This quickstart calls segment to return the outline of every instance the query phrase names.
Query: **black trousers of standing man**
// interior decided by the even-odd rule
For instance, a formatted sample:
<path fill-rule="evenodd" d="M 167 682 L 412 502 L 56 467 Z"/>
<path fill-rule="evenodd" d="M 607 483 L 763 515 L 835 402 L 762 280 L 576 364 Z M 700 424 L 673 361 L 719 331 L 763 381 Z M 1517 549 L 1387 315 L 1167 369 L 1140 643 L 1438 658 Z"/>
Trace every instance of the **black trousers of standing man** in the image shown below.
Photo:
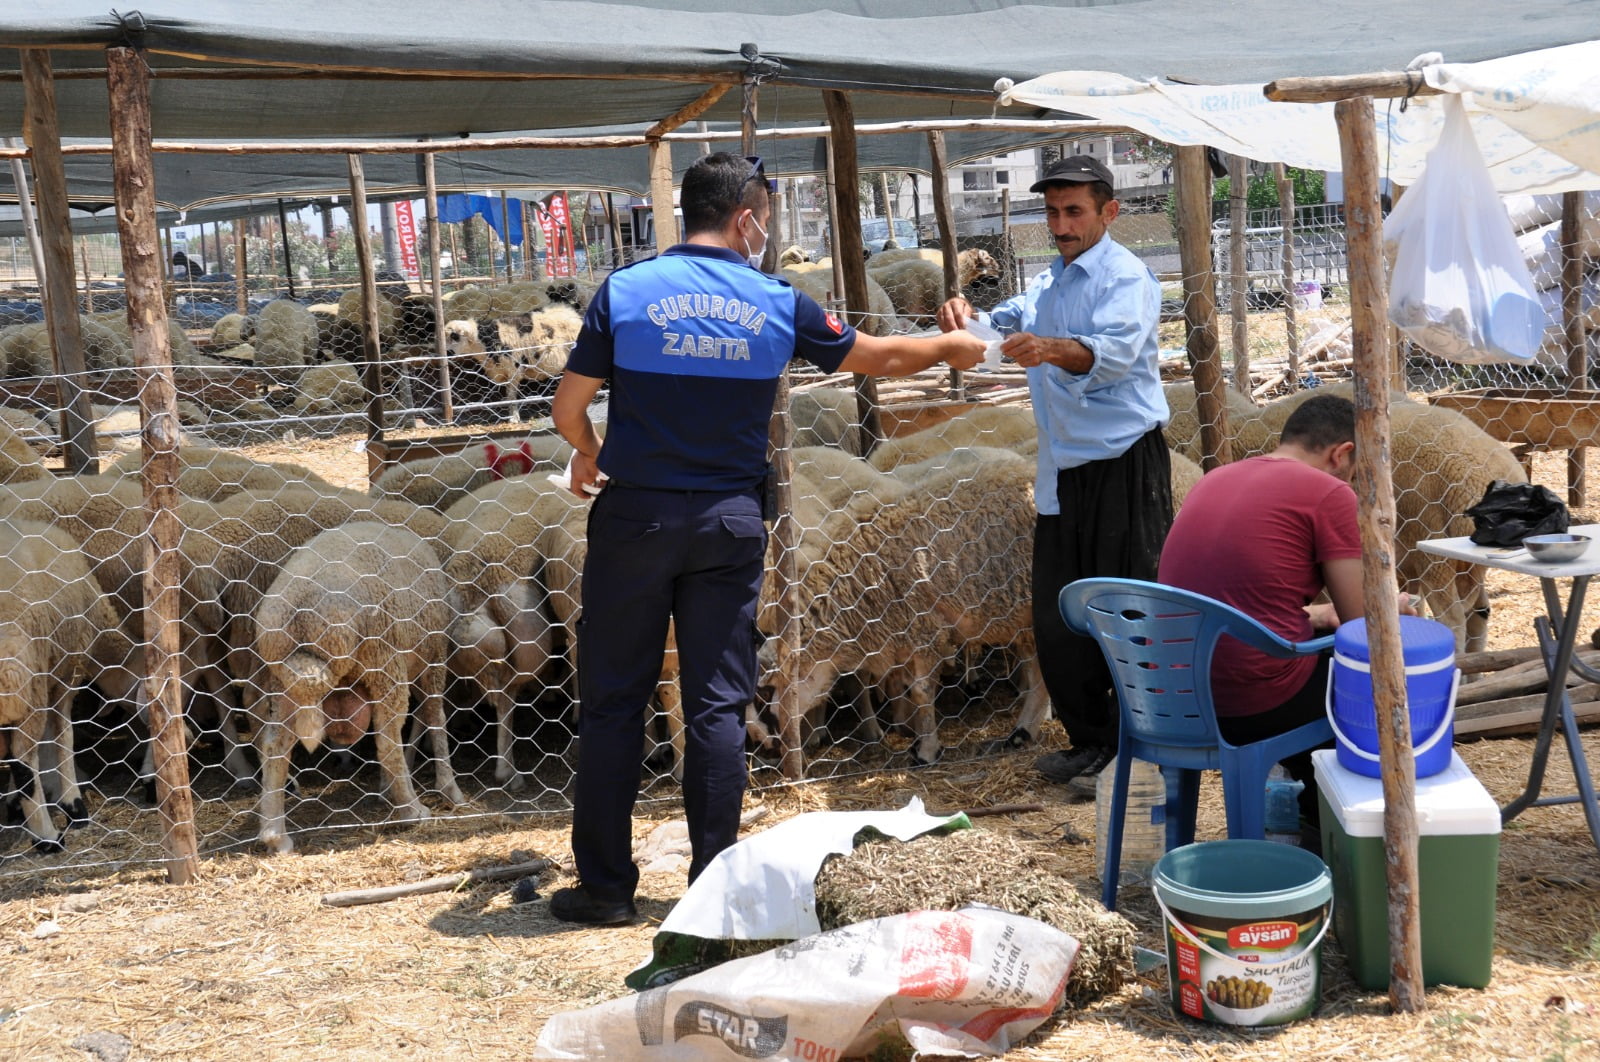
<path fill-rule="evenodd" d="M 1098 746 L 1116 748 L 1118 732 L 1118 710 L 1107 665 L 1095 640 L 1068 630 L 1056 603 L 1061 589 L 1078 578 L 1117 577 L 1155 581 L 1161 548 L 1172 521 L 1170 455 L 1160 427 L 1139 438 L 1124 454 L 1057 472 L 1060 515 L 1037 516 L 1033 561 L 1033 615 L 1039 663 L 1055 711 L 1075 747 Z"/>

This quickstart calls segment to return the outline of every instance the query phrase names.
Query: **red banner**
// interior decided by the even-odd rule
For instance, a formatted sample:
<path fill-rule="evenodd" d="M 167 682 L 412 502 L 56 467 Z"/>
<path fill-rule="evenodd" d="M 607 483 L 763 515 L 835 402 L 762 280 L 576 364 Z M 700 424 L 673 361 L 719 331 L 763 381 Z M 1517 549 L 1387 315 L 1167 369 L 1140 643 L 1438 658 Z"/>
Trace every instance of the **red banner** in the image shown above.
<path fill-rule="evenodd" d="M 411 200 L 401 200 L 394 204 L 396 227 L 404 274 L 411 279 L 421 279 L 417 253 L 417 236 Z"/>

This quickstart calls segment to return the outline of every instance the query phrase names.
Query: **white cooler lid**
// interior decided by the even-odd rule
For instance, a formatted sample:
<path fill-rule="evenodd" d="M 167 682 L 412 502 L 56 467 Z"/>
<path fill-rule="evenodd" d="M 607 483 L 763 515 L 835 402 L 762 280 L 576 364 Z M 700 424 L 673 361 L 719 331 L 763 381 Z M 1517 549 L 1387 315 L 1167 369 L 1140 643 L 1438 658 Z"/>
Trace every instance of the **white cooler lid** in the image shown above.
<path fill-rule="evenodd" d="M 1501 830 L 1500 808 L 1453 749 L 1448 767 L 1440 773 L 1416 780 L 1416 807 L 1419 836 L 1498 834 Z M 1353 837 L 1382 837 L 1384 804 L 1381 779 L 1357 774 L 1338 764 L 1336 750 L 1328 749 L 1312 752 L 1316 781 L 1346 834 Z"/>

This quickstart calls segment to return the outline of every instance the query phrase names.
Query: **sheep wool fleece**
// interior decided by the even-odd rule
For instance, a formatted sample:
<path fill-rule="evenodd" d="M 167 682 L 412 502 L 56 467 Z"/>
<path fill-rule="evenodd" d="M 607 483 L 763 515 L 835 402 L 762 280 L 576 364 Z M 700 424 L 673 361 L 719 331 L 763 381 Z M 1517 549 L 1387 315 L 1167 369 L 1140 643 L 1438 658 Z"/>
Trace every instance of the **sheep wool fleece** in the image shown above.
<path fill-rule="evenodd" d="M 746 777 L 743 712 L 755 693 L 758 601 L 767 542 L 761 500 L 766 474 L 767 425 L 783 368 L 796 354 L 833 373 L 853 346 L 855 331 L 781 280 L 761 274 L 730 249 L 684 244 L 612 274 L 591 303 L 567 369 L 611 383 L 608 427 L 597 465 L 611 478 L 590 512 L 578 634 L 581 714 L 572 839 L 578 877 L 591 895 L 604 900 L 632 899 L 639 876 L 631 852 L 631 818 L 639 787 L 646 708 L 659 678 L 669 621 L 675 625 L 686 740 L 682 788 L 692 849 L 691 882 L 717 853 L 735 842 Z"/>

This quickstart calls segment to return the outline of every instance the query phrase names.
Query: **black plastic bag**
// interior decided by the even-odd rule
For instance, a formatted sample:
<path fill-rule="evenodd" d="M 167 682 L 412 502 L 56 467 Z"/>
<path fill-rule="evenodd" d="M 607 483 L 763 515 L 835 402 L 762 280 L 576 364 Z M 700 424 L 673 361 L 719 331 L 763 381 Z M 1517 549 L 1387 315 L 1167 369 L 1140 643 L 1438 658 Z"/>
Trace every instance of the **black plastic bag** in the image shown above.
<path fill-rule="evenodd" d="M 1477 545 L 1504 547 L 1518 546 L 1527 536 L 1566 532 L 1569 526 L 1569 514 L 1565 503 L 1550 489 L 1541 485 L 1493 481 L 1480 501 L 1465 512 L 1474 520 L 1474 530 L 1469 539 Z"/>

